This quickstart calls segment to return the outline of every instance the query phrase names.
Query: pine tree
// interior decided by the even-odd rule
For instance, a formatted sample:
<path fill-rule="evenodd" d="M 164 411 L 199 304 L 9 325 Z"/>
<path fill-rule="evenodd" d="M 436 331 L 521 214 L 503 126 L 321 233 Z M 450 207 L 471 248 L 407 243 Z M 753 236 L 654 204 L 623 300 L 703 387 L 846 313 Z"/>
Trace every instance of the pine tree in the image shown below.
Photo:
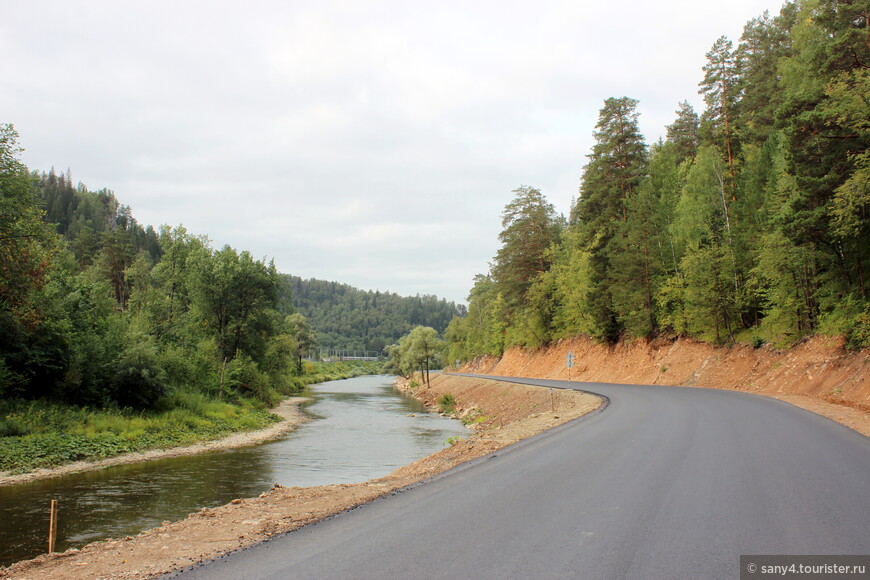
<path fill-rule="evenodd" d="M 667 141 L 675 145 L 678 158 L 678 164 L 687 159 L 693 158 L 697 151 L 699 140 L 699 118 L 691 104 L 686 101 L 679 102 L 679 107 L 676 112 L 677 116 L 673 124 L 667 126 Z"/>
<path fill-rule="evenodd" d="M 726 157 L 730 179 L 729 188 L 732 198 L 736 198 L 734 183 L 736 172 L 735 168 L 738 144 L 735 132 L 737 109 L 741 94 L 740 73 L 740 61 L 731 41 L 722 35 L 714 44 L 710 51 L 706 54 L 707 62 L 703 68 L 705 75 L 703 80 L 699 85 L 707 107 L 702 117 L 702 124 L 710 142 L 722 147 Z"/>
<path fill-rule="evenodd" d="M 782 15 L 772 19 L 766 10 L 761 17 L 751 20 L 746 24 L 737 49 L 737 56 L 741 64 L 741 89 L 739 131 L 741 142 L 761 145 L 774 128 L 776 110 L 782 103 L 782 92 L 778 85 L 779 81 L 778 66 L 780 59 L 788 55 L 790 44 L 788 35 L 794 9 L 792 4 L 788 4 L 783 7 Z"/>
<path fill-rule="evenodd" d="M 787 139 L 791 174 L 796 182 L 787 205 L 791 219 L 781 227 L 792 245 L 803 248 L 812 261 L 809 265 L 810 277 L 819 287 L 816 294 L 819 324 L 829 332 L 844 332 L 857 320 L 865 320 L 862 306 L 867 300 L 867 274 L 870 263 L 868 230 L 866 216 L 867 152 L 870 140 L 866 127 L 867 94 L 866 71 L 870 65 L 870 45 L 868 41 L 868 9 L 865 1 L 806 0 L 799 3 L 796 23 L 791 30 L 792 53 L 780 63 L 785 102 L 778 110 L 778 120 Z M 850 214 L 859 218 L 844 219 Z M 842 227 L 851 222 L 855 227 Z"/>
<path fill-rule="evenodd" d="M 552 260 L 547 250 L 557 238 L 560 227 L 553 205 L 547 201 L 539 190 L 526 186 L 522 186 L 513 192 L 516 196 L 505 208 L 502 215 L 502 223 L 503 229 L 499 236 L 502 246 L 496 255 L 492 270 L 492 274 L 497 290 L 504 298 L 509 313 L 514 314 L 522 307 L 529 289 L 537 276 L 547 271 Z"/>
<path fill-rule="evenodd" d="M 595 322 L 593 334 L 606 340 L 616 340 L 621 329 L 611 296 L 611 252 L 622 243 L 610 246 L 611 241 L 621 230 L 625 236 L 625 224 L 628 220 L 631 202 L 646 175 L 648 162 L 646 145 L 638 126 L 637 99 L 623 98 L 608 98 L 600 112 L 594 135 L 596 141 L 581 179 L 580 197 L 572 210 L 571 220 L 577 230 L 580 247 L 587 252 L 592 273 L 588 307 Z"/>
<path fill-rule="evenodd" d="M 617 98 L 608 98 L 600 112 L 594 135 L 596 141 L 581 178 L 580 196 L 572 211 L 571 222 L 582 222 L 584 230 L 592 236 L 603 232 L 608 239 L 615 230 L 617 221 L 626 221 L 628 199 L 632 196 L 645 176 L 647 160 L 646 146 L 638 125 L 639 113 L 637 109 L 638 100 L 627 97 Z"/>

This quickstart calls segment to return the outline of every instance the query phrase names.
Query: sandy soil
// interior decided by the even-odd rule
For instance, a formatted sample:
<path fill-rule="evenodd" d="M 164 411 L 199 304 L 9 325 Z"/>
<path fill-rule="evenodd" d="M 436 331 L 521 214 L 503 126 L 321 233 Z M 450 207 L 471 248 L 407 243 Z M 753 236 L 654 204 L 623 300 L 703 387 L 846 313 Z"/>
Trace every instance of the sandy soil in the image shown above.
<path fill-rule="evenodd" d="M 494 381 L 433 374 L 431 385 L 412 389 L 404 384 L 398 385 L 433 409 L 438 398 L 447 393 L 454 395 L 456 416 L 475 422 L 468 438 L 382 478 L 359 484 L 344 484 L 305 488 L 277 486 L 255 498 L 238 499 L 224 506 L 201 510 L 178 522 L 170 522 L 132 537 L 95 542 L 79 550 L 72 549 L 60 554 L 45 555 L 0 569 L 1 578 L 42 579 L 146 578 L 184 568 L 199 562 L 247 546 L 376 499 L 520 440 L 593 411 L 601 405 L 601 399 L 587 394 L 570 392 L 550 393 L 548 389 Z"/>
<path fill-rule="evenodd" d="M 267 428 L 256 431 L 236 433 L 225 438 L 182 447 L 150 450 L 146 452 L 126 454 L 97 461 L 80 461 L 52 468 L 39 469 L 25 474 L 10 475 L 6 472 L 0 472 L 0 486 L 60 476 L 67 474 L 101 469 L 106 467 L 164 458 L 195 454 L 217 449 L 228 449 L 246 446 L 275 439 L 294 429 L 308 419 L 299 409 L 299 404 L 309 399 L 302 397 L 294 397 L 285 400 L 270 411 L 284 419 Z"/>

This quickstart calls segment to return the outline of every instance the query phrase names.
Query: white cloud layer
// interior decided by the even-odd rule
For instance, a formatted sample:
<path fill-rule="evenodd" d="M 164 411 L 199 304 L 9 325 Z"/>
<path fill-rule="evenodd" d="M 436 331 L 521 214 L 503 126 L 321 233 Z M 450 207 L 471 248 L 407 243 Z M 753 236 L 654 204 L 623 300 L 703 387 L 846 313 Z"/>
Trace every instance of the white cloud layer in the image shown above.
<path fill-rule="evenodd" d="M 0 122 L 14 122 L 26 149 L 22 159 L 34 170 L 71 169 L 74 178 L 93 188 L 110 187 L 144 224 L 183 223 L 191 231 L 274 260 L 281 271 L 407 294 L 432 293 L 460 302 L 497 250 L 501 211 L 519 185 L 538 186 L 562 212 L 568 213 L 603 100 L 614 95 L 640 98 L 641 127 L 650 143 L 662 136 L 680 100 L 688 99 L 701 111 L 697 88 L 706 52 L 723 33 L 737 41 L 746 22 L 767 10 L 777 14 L 782 2 L 770 0 L 676 0 L 668 2 L 450 1 L 439 2 L 254 0 L 243 3 L 10 0 L 0 11 L 0 50 L 5 55 L 0 77 Z"/>

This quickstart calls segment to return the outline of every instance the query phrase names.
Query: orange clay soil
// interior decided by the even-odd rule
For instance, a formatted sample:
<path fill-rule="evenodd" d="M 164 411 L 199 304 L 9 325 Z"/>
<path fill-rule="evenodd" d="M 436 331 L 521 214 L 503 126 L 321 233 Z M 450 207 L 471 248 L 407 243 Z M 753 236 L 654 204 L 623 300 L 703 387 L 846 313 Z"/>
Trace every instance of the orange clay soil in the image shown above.
<path fill-rule="evenodd" d="M 828 337 L 813 337 L 786 351 L 778 351 L 764 347 L 756 349 L 746 345 L 719 347 L 686 339 L 674 340 L 662 339 L 621 342 L 613 346 L 603 345 L 584 337 L 564 340 L 539 350 L 510 349 L 501 358 L 483 357 L 463 366 L 462 372 L 492 375 L 565 379 L 570 376 L 564 360 L 569 351 L 574 354 L 575 366 L 569 371 L 571 380 L 633 384 L 664 384 L 740 390 L 776 398 L 830 418 L 870 437 L 870 382 L 866 378 L 870 351 L 849 352 L 844 350 L 842 340 Z"/>
<path fill-rule="evenodd" d="M 583 415 L 599 407 L 602 399 L 584 393 L 562 392 L 550 393 L 548 389 L 494 381 L 436 374 L 432 376 L 431 385 L 412 388 L 402 383 L 397 386 L 437 410 L 436 400 L 448 393 L 455 399 L 454 414 L 465 419 L 471 427 L 468 438 L 381 478 L 358 484 L 343 484 L 304 488 L 276 486 L 258 497 L 233 500 L 230 504 L 197 512 L 178 522 L 170 522 L 132 537 L 95 542 L 79 550 L 72 549 L 60 554 L 45 555 L 0 569 L 0 578 L 43 579 L 147 578 L 187 567 L 194 564 L 258 542 L 363 504 L 552 427 Z"/>

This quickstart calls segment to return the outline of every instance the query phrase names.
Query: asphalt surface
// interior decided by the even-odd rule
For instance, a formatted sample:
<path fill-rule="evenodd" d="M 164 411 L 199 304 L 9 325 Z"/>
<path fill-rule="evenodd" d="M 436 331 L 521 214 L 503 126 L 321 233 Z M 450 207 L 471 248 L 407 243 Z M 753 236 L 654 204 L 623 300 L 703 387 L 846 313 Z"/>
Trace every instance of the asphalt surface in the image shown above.
<path fill-rule="evenodd" d="M 639 386 L 524 379 L 515 382 L 590 391 L 609 399 L 604 409 L 455 469 L 425 483 L 186 572 L 182 577 L 215 579 L 356 578 L 587 578 L 591 579 L 738 578 L 740 554 L 870 554 L 870 440 L 834 422 L 779 401 L 738 392 L 665 386 Z"/>

